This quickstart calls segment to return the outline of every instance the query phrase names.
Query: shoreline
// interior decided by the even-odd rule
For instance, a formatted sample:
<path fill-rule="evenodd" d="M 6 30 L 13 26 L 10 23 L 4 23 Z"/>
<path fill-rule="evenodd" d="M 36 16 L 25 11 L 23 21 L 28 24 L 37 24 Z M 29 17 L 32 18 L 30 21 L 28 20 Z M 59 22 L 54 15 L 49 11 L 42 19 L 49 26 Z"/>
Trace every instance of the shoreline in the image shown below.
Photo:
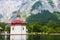
<path fill-rule="evenodd" d="M 25 34 L 0 34 L 1 35 L 60 35 L 60 33 L 27 33 Z"/>

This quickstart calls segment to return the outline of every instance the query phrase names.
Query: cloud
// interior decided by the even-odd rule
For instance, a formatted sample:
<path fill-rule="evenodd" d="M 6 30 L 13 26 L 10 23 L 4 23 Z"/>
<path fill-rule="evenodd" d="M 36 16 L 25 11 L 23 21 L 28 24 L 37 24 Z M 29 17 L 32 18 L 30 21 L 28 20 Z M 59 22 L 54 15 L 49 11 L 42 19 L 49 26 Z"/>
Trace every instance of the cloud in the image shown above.
<path fill-rule="evenodd" d="M 18 0 L 18 2 L 15 1 L 17 0 L 0 0 L 0 14 L 3 14 L 4 17 L 3 20 L 7 18 L 7 17 L 11 17 L 12 16 L 9 16 L 13 14 L 11 13 L 19 7 L 16 6 L 21 5 L 22 2 Z"/>

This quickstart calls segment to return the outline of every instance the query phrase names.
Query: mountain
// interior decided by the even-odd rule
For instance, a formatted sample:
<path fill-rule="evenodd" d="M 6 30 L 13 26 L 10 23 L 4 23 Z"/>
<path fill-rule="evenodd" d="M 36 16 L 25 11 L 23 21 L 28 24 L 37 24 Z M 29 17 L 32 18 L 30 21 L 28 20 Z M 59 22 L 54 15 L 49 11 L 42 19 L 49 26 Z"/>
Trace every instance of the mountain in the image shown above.
<path fill-rule="evenodd" d="M 27 17 L 26 22 L 30 23 L 31 22 L 36 22 L 47 23 L 51 21 L 53 21 L 58 22 L 60 19 L 58 20 L 57 14 L 56 16 L 55 14 L 50 12 L 47 10 L 42 10 L 41 13 L 33 14 L 30 15 L 32 16 Z"/>
<path fill-rule="evenodd" d="M 2 17 L 3 15 L 1 22 L 3 19 L 3 22 L 10 22 L 13 18 L 14 21 L 15 17 L 15 14 L 20 13 L 23 18 L 26 19 L 26 17 L 32 16 L 30 15 L 32 14 L 36 14 L 41 13 L 41 10 L 47 10 L 52 13 L 55 11 L 60 12 L 60 0 L 0 0 L 0 14 L 2 14 Z M 57 15 L 58 15 L 58 14 L 57 13 Z M 13 17 L 12 18 L 12 16 L 13 16 Z M 1 19 L 1 18 L 0 17 L 0 19 Z M 7 20 L 8 21 L 6 21 L 6 20 Z"/>
<path fill-rule="evenodd" d="M 55 8 L 57 7 L 53 4 L 55 3 L 51 0 L 47 0 L 47 1 L 43 3 L 43 1 L 39 1 L 41 0 L 37 1 L 32 7 L 30 11 L 31 13 L 32 14 L 28 17 L 27 17 L 26 21 L 29 22 L 35 22 L 48 23 L 50 21 L 60 22 L 60 10 L 59 12 L 60 9 L 57 8 L 59 8 L 58 5 L 56 10 Z"/>

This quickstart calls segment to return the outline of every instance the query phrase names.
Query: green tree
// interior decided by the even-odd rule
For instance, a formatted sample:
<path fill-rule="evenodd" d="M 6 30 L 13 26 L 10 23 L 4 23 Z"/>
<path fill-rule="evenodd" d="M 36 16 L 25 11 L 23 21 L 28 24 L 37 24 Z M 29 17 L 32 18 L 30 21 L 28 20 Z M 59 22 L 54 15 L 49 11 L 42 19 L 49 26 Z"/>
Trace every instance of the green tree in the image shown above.
<path fill-rule="evenodd" d="M 60 33 L 60 27 L 58 27 L 54 30 L 56 30 L 56 32 Z"/>
<path fill-rule="evenodd" d="M 34 23 L 33 28 L 33 32 L 41 32 L 40 28 L 42 27 L 40 23 L 39 22 L 35 22 L 37 23 Z"/>
<path fill-rule="evenodd" d="M 43 32 L 47 32 L 48 33 L 53 31 L 53 29 L 45 25 L 43 26 L 39 29 Z"/>
<path fill-rule="evenodd" d="M 5 26 L 5 31 L 10 31 L 10 26 Z"/>
<path fill-rule="evenodd" d="M 2 22 L 1 24 L 0 22 L 0 27 L 2 27 L 3 32 L 5 30 L 5 26 L 6 24 Z"/>
<path fill-rule="evenodd" d="M 27 26 L 28 32 L 33 32 L 33 23 L 27 23 Z"/>
<path fill-rule="evenodd" d="M 54 29 L 58 26 L 57 22 L 53 21 L 49 21 L 47 24 L 47 26 L 52 27 Z"/>

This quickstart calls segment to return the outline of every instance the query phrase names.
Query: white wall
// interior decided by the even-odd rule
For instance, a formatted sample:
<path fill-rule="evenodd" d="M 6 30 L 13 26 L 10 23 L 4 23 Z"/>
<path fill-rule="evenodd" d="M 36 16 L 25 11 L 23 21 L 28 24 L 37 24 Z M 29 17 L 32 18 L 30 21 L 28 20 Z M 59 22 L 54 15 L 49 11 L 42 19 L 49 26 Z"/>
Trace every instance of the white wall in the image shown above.
<path fill-rule="evenodd" d="M 11 26 L 11 30 L 10 34 L 26 34 L 26 26 Z"/>
<path fill-rule="evenodd" d="M 22 29 L 22 34 L 26 34 L 26 26 L 23 26 L 21 27 L 25 29 L 23 31 Z"/>

